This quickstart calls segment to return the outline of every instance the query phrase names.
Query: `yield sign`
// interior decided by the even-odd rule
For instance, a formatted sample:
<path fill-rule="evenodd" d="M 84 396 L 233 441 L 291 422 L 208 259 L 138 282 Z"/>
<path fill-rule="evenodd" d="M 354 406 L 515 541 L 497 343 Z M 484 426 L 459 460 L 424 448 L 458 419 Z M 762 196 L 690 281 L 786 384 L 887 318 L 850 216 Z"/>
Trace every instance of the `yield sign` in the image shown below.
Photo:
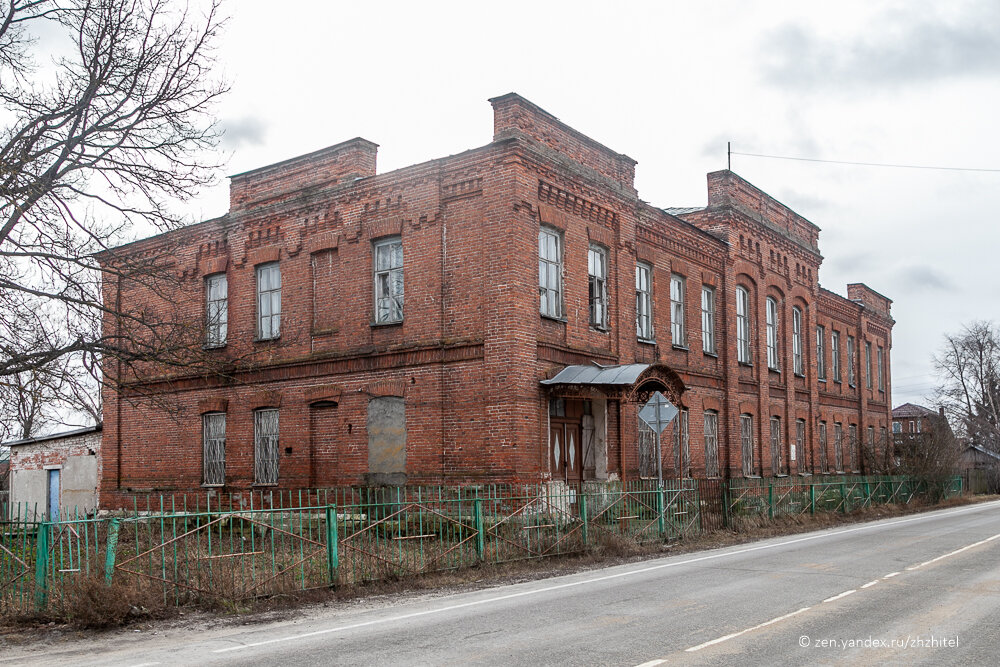
<path fill-rule="evenodd" d="M 639 410 L 639 417 L 652 428 L 655 433 L 659 435 L 666 429 L 669 424 L 678 413 L 678 408 L 674 406 L 671 402 L 658 391 L 657 391 L 643 407 Z"/>

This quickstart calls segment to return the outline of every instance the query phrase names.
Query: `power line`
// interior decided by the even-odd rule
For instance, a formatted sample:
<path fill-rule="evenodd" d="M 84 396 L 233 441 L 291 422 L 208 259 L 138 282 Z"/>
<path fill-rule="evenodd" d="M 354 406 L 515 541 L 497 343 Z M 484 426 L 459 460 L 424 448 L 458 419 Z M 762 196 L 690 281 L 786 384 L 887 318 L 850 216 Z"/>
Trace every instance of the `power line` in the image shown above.
<path fill-rule="evenodd" d="M 992 168 L 975 168 L 940 166 L 920 165 L 889 163 L 882 163 L 836 160 L 789 156 L 784 156 L 742 152 L 729 150 L 730 155 L 735 155 L 762 158 L 846 165 L 912 169 L 995 173 L 1000 173 L 1000 169 Z"/>

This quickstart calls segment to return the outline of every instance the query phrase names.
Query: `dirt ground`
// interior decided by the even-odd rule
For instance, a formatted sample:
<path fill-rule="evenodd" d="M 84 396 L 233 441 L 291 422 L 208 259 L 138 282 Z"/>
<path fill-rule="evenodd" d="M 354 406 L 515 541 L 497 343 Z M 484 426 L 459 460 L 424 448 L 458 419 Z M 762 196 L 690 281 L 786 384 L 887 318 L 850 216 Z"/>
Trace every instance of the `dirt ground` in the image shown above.
<path fill-rule="evenodd" d="M 395 581 L 312 591 L 260 600 L 244 605 L 222 605 L 215 608 L 173 607 L 153 609 L 132 606 L 110 627 L 97 628 L 90 624 L 71 624 L 40 615 L 0 618 L 0 646 L 29 648 L 34 644 L 45 644 L 50 648 L 55 644 L 82 639 L 98 639 L 109 644 L 135 638 L 161 635 L 182 636 L 187 631 L 250 625 L 312 617 L 331 607 L 364 609 L 376 605 L 384 606 L 398 600 L 420 597 L 437 597 L 459 592 L 524 582 L 661 557 L 724 547 L 792 534 L 832 528 L 847 524 L 896 517 L 926 511 L 995 500 L 1000 496 L 978 496 L 952 499 L 933 506 L 917 503 L 904 506 L 880 506 L 843 514 L 825 514 L 782 517 L 742 532 L 722 530 L 676 542 L 640 547 L 624 541 L 606 543 L 586 554 L 474 567 L 461 570 L 436 573 Z"/>

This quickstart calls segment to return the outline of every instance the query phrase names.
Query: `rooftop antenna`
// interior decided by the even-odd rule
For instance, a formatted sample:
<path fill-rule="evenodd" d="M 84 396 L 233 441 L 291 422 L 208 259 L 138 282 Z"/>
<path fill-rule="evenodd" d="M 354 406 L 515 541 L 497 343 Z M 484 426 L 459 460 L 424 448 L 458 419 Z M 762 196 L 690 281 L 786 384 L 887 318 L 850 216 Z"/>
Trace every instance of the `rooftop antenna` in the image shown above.
<path fill-rule="evenodd" d="M 727 170 L 731 171 L 731 142 L 727 140 Z"/>

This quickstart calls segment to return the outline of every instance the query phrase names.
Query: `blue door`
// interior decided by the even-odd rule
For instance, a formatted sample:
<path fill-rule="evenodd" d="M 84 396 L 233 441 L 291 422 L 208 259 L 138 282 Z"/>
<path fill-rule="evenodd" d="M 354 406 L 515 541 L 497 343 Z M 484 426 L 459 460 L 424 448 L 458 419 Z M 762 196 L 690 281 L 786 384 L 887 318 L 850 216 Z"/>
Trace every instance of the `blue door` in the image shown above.
<path fill-rule="evenodd" d="M 48 500 L 48 519 L 54 521 L 59 519 L 60 493 L 60 469 L 51 469 L 47 471 L 48 477 L 48 492 L 47 496 Z"/>

